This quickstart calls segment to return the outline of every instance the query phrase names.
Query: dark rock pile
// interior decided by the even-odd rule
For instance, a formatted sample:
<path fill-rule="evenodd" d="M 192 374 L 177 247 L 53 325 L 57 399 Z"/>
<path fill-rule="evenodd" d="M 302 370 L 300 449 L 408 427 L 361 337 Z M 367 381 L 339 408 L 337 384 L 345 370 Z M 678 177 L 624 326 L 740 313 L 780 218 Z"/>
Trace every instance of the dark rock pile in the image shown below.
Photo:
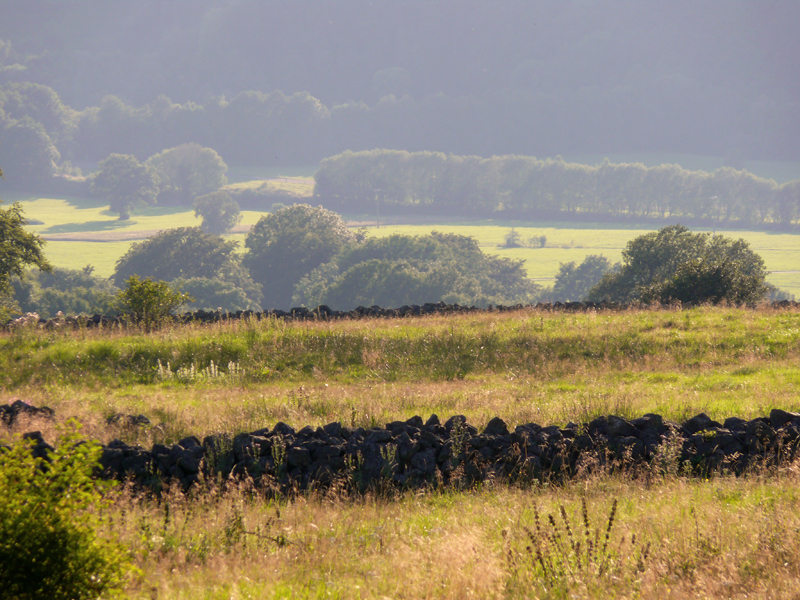
<path fill-rule="evenodd" d="M 558 481 L 596 470 L 637 469 L 708 476 L 718 473 L 742 474 L 751 469 L 794 461 L 800 442 L 800 414 L 776 409 L 767 416 L 748 421 L 731 416 L 721 424 L 702 413 L 678 425 L 652 413 L 630 421 L 617 416 L 598 417 L 587 424 L 545 427 L 532 423 L 517 426 L 512 433 L 502 419 L 493 418 L 481 433 L 462 416 L 455 416 L 442 423 L 434 414 L 426 422 L 419 416 L 370 429 L 353 428 L 334 422 L 323 427 L 295 429 L 285 424 L 234 436 L 222 434 L 199 439 L 190 436 L 170 446 L 157 444 L 149 450 L 116 440 L 104 447 L 101 460 L 104 477 L 129 480 L 145 487 L 178 481 L 186 490 L 203 479 L 220 477 L 224 480 L 250 478 L 256 483 L 281 491 L 323 488 L 339 483 L 360 490 L 381 486 L 404 488 L 437 485 L 461 487 L 492 480 L 511 481 Z M 147 426 L 140 417 L 126 418 L 123 414 L 114 421 Z M 37 441 L 43 454 L 49 448 L 37 431 L 27 435 Z"/>
<path fill-rule="evenodd" d="M 287 311 L 276 309 L 261 312 L 255 311 L 200 311 L 182 313 L 173 317 L 175 323 L 207 323 L 254 318 L 259 320 L 272 318 L 303 321 L 314 320 L 331 320 L 377 318 L 400 318 L 425 315 L 485 312 L 504 312 L 526 309 L 559 312 L 582 312 L 608 310 L 619 311 L 639 306 L 615 303 L 573 302 L 538 303 L 533 305 L 490 306 L 485 308 L 440 302 L 417 305 L 408 305 L 397 308 L 367 307 L 361 306 L 349 311 L 334 310 L 325 305 L 312 309 L 304 307 L 295 307 Z M 128 321 L 123 317 L 96 314 L 92 316 L 70 316 L 52 319 L 38 319 L 38 325 L 50 329 L 65 326 L 74 327 L 104 327 L 125 325 Z M 800 304 L 795 301 L 783 300 L 771 303 L 771 308 L 798 308 Z M 12 327 L 15 321 L 9 321 L 5 327 Z"/>
<path fill-rule="evenodd" d="M 50 421 L 54 415 L 53 409 L 46 407 L 36 407 L 27 403 L 22 400 L 17 400 L 10 404 L 0 405 L 0 422 L 9 427 L 14 426 L 21 417 L 27 417 L 42 418 Z"/>

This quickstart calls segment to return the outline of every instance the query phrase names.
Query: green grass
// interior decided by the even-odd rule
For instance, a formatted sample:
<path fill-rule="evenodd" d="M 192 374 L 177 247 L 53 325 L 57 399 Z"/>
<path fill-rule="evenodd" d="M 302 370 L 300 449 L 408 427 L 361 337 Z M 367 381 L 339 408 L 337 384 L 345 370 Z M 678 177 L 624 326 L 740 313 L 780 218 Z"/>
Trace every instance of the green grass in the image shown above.
<path fill-rule="evenodd" d="M 40 429 L 49 441 L 68 418 L 78 417 L 86 435 L 107 443 L 115 437 L 148 446 L 211 433 L 253 431 L 283 421 L 297 428 L 334 421 L 369 427 L 416 415 L 464 415 L 479 428 L 498 415 L 512 426 L 527 422 L 563 425 L 609 414 L 631 417 L 654 411 L 678 422 L 703 410 L 714 418 L 766 416 L 772 408 L 800 410 L 800 310 L 698 308 L 678 311 L 634 310 L 617 313 L 561 314 L 533 311 L 323 323 L 245 322 L 169 327 L 156 332 L 24 329 L 0 334 L 0 404 L 17 398 L 56 409 L 55 423 L 38 421 L 20 427 Z M 594 468 L 568 483 L 509 486 L 499 480 L 461 491 L 435 488 L 351 497 L 337 487 L 276 499 L 245 481 L 222 489 L 213 480 L 189 494 L 170 488 L 156 499 L 125 486 L 109 497 L 107 532 L 127 547 L 139 573 L 126 583 L 125 597 L 136 599 L 232 598 L 578 598 L 793 597 L 800 584 L 800 490 L 797 463 L 777 469 L 761 469 L 740 477 L 688 478 L 658 466 L 629 476 Z M 587 540 L 587 529 L 602 541 L 608 530 L 608 550 L 593 551 L 610 559 L 603 573 L 569 539 Z M 159 427 L 130 431 L 106 426 L 105 417 L 118 412 L 146 415 Z M 534 536 L 538 513 L 544 535 Z M 221 367 L 216 375 L 208 374 L 211 361 Z M 563 513 L 573 529 L 567 534 Z"/>
<path fill-rule="evenodd" d="M 748 417 L 763 415 L 775 407 L 800 410 L 800 377 L 795 369 L 800 353 L 800 311 L 704 309 L 566 315 L 534 311 L 396 320 L 375 320 L 320 323 L 249 322 L 170 328 L 149 335 L 132 331 L 39 332 L 23 331 L 0 336 L 0 396 L 38 398 L 86 414 L 99 423 L 105 413 L 141 411 L 155 419 L 168 419 L 177 439 L 190 430 L 202 435 L 220 429 L 257 429 L 280 420 L 299 426 L 322 425 L 335 419 L 367 426 L 434 413 L 444 416 L 463 413 L 479 425 L 498 415 L 513 425 L 530 421 L 565 424 L 611 413 L 633 417 L 655 411 L 677 421 L 702 411 L 720 419 L 733 415 Z"/>
<path fill-rule="evenodd" d="M 317 168 L 316 164 L 310 166 L 288 167 L 229 167 L 227 177 L 230 184 L 233 184 L 255 180 L 263 180 L 281 178 L 312 178 Z"/>
<path fill-rule="evenodd" d="M 307 177 L 290 177 L 282 176 L 277 179 L 271 179 L 251 180 L 230 184 L 221 189 L 233 192 L 243 190 L 254 190 L 264 186 L 272 191 L 284 191 L 299 199 L 308 198 L 312 197 L 314 186 L 314 182 L 313 178 Z"/>
<path fill-rule="evenodd" d="M 414 225 L 383 225 L 379 228 L 368 227 L 368 235 L 384 236 L 396 233 L 421 236 L 434 230 L 476 237 L 484 253 L 524 260 L 528 276 L 547 285 L 557 272 L 560 264 L 572 261 L 579 263 L 589 254 L 602 254 L 613 262 L 621 261 L 621 251 L 631 239 L 656 229 L 649 225 L 576 224 L 564 222 L 546 222 L 538 223 L 490 220 L 468 222 L 443 220 L 438 223 Z M 7 202 L 18 200 L 22 202 L 27 217 L 44 223 L 29 226 L 30 230 L 40 235 L 70 236 L 70 241 L 50 240 L 44 251 L 55 266 L 78 269 L 92 263 L 98 276 L 111 276 L 116 260 L 125 253 L 135 239 L 143 239 L 149 232 L 169 228 L 200 225 L 192 210 L 181 208 L 148 208 L 138 211 L 128 221 L 121 221 L 103 205 L 92 199 L 70 198 L 38 198 L 17 194 L 6 198 Z M 715 229 L 717 233 L 746 240 L 764 259 L 768 269 L 775 272 L 767 280 L 776 286 L 800 297 L 800 235 L 752 231 Z M 531 237 L 547 236 L 545 248 L 526 247 L 511 249 L 503 248 L 504 239 L 513 226 L 525 245 Z M 298 194 L 309 193 L 308 179 L 271 181 L 270 185 Z M 252 226 L 264 213 L 243 210 L 241 226 Z M 244 248 L 244 232 L 229 235 Z M 798 271 L 798 273 L 779 273 L 783 271 Z"/>

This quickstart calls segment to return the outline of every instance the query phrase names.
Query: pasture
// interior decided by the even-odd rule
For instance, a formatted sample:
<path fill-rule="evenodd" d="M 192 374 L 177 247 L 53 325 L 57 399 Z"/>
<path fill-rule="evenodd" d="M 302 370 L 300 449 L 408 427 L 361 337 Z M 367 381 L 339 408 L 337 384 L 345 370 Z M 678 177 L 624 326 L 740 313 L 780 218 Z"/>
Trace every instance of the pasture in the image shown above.
<path fill-rule="evenodd" d="M 80 419 L 84 434 L 107 443 L 114 437 L 143 444 L 169 443 L 188 435 L 248 431 L 285 422 L 296 428 L 336 421 L 362 428 L 434 412 L 444 419 L 460 413 L 480 429 L 495 415 L 513 426 L 531 421 L 542 424 L 584 423 L 599 415 L 639 416 L 651 411 L 679 421 L 702 411 L 717 419 L 766 415 L 773 408 L 800 411 L 800 310 L 698 308 L 569 314 L 529 310 L 401 319 L 318 322 L 251 321 L 168 327 L 149 334 L 136 330 L 21 330 L 0 333 L 0 404 L 19 398 L 56 408 L 56 422 L 25 423 L 51 439 L 69 416 Z M 333 487 L 277 498 L 244 482 L 227 486 L 210 480 L 188 495 L 172 487 L 156 499 L 121 486 L 106 509 L 105 533 L 125 543 L 138 570 L 126 583 L 125 596 L 134 599 L 243 598 L 673 598 L 791 598 L 800 584 L 800 474 L 795 464 L 759 469 L 739 478 L 719 473 L 704 479 L 686 476 L 665 460 L 643 473 L 591 470 L 567 483 L 545 482 L 510 486 L 499 480 L 468 489 L 374 490 L 358 496 Z M 106 418 L 118 412 L 145 415 L 157 426 L 133 429 L 106 425 Z"/>
<path fill-rule="evenodd" d="M 442 220 L 411 223 L 383 217 L 378 228 L 374 216 L 345 215 L 352 223 L 365 227 L 370 236 L 385 236 L 395 233 L 421 236 L 434 230 L 476 237 L 484 253 L 524 260 L 528 276 L 546 286 L 550 284 L 561 263 L 580 262 L 589 254 L 602 254 L 614 262 L 619 261 L 626 243 L 637 236 L 657 229 L 655 225 L 578 224 L 565 222 L 530 222 L 487 220 L 478 221 Z M 116 262 L 135 241 L 139 241 L 162 229 L 200 225 L 192 210 L 178 207 L 152 207 L 139 210 L 128 221 L 121 221 L 94 199 L 34 197 L 9 193 L 4 202 L 21 201 L 27 217 L 43 223 L 30 225 L 29 229 L 47 239 L 45 253 L 55 266 L 77 269 L 92 264 L 97 275 L 111 276 Z M 764 260 L 771 273 L 767 281 L 800 298 L 800 234 L 714 229 L 716 233 L 745 239 Z M 313 190 L 312 180 L 304 177 L 281 177 L 267 180 L 251 180 L 229 184 L 233 187 L 258 187 L 264 183 L 277 190 L 284 190 L 300 198 L 309 198 Z M 239 242 L 243 249 L 245 233 L 264 213 L 242 210 L 242 223 L 228 238 Z M 504 242 L 512 227 L 519 235 L 523 248 L 504 248 Z M 544 248 L 536 247 L 530 239 L 546 236 Z"/>

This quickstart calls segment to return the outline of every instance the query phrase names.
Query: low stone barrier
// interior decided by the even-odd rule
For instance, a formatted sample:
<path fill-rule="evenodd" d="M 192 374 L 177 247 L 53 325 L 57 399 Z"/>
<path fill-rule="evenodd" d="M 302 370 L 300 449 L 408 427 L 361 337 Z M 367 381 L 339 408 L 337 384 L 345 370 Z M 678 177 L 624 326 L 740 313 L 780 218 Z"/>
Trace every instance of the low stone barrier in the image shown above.
<path fill-rule="evenodd" d="M 184 313 L 171 317 L 174 323 L 211 323 L 247 319 L 274 319 L 308 321 L 377 318 L 400 318 L 438 314 L 456 314 L 490 312 L 506 312 L 526 309 L 559 312 L 622 311 L 645 306 L 640 304 L 625 304 L 606 302 L 565 302 L 489 306 L 485 308 L 440 302 L 417 305 L 405 305 L 398 308 L 367 307 L 361 306 L 349 311 L 338 311 L 324 305 L 311 309 L 304 307 L 295 307 L 287 311 L 276 309 L 261 312 L 257 311 L 206 311 L 202 310 Z M 8 328 L 33 322 L 44 328 L 57 328 L 62 326 L 79 327 L 98 327 L 123 326 L 127 324 L 126 318 L 118 315 L 69 316 L 50 319 L 40 318 L 35 312 L 9 321 L 3 327 Z M 798 308 L 800 303 L 788 300 L 772 302 L 769 306 L 774 309 Z M 675 308 L 671 305 L 663 308 Z"/>
<path fill-rule="evenodd" d="M 648 469 L 652 472 L 708 476 L 721 473 L 742 474 L 750 470 L 794 462 L 800 442 L 800 414 L 776 409 L 767 416 L 747 421 L 733 416 L 720 423 L 702 413 L 679 424 L 652 413 L 630 420 L 615 416 L 603 416 L 583 424 L 542 426 L 531 423 L 516 426 L 512 432 L 501 418 L 493 418 L 481 432 L 462 416 L 452 416 L 443 423 L 435 414 L 426 420 L 418 416 L 369 429 L 348 427 L 336 422 L 320 427 L 307 427 L 297 430 L 284 423 L 247 433 L 210 435 L 202 440 L 192 436 L 171 445 L 155 444 L 150 450 L 115 440 L 102 448 L 102 477 L 129 480 L 139 486 L 159 486 L 177 481 L 185 490 L 205 479 L 248 480 L 279 492 L 324 488 L 341 484 L 357 490 L 388 486 L 400 489 L 433 486 L 465 487 L 492 480 L 512 482 L 558 481 L 599 470 Z M 150 426 L 145 416 L 116 415 L 111 419 L 126 426 Z M 25 435 L 37 441 L 36 452 L 45 456 L 49 447 L 38 431 Z"/>

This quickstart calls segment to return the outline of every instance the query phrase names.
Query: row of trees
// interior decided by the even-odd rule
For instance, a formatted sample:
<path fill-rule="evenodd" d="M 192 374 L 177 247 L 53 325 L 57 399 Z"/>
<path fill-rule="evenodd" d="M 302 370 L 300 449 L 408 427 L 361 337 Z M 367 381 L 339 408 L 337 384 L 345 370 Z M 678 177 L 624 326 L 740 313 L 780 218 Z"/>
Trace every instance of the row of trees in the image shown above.
<path fill-rule="evenodd" d="M 394 212 L 428 212 L 440 214 L 502 215 L 520 218 L 562 217 L 577 218 L 649 218 L 694 220 L 712 223 L 775 223 L 787 227 L 795 223 L 800 213 L 800 179 L 781 185 L 742 170 L 725 167 L 711 173 L 684 169 L 677 165 L 645 166 L 641 164 L 613 164 L 607 160 L 597 166 L 569 163 L 559 158 L 542 160 L 525 156 L 498 156 L 489 158 L 447 155 L 435 152 L 411 152 L 386 150 L 347 152 L 323 160 L 315 176 L 315 199 L 333 209 L 352 212 L 372 212 L 378 209 Z"/>
<path fill-rule="evenodd" d="M 320 207 L 299 204 L 280 209 L 261 218 L 246 238 L 244 254 L 235 253 L 235 244 L 193 227 L 168 230 L 132 247 L 117 263 L 113 281 L 120 288 L 133 274 L 171 282 L 195 298 L 195 307 L 242 309 L 260 306 L 286 309 L 295 305 L 315 306 L 325 304 L 337 309 L 351 309 L 358 305 L 396 306 L 442 300 L 486 306 L 491 303 L 513 304 L 537 301 L 541 289 L 526 278 L 523 262 L 485 256 L 473 238 L 435 233 L 428 236 L 392 236 L 386 239 L 367 240 L 361 232 L 350 231 L 339 215 Z"/>
<path fill-rule="evenodd" d="M 439 301 L 472 305 L 532 303 L 541 300 L 713 303 L 754 304 L 775 290 L 765 282 L 767 273 L 762 259 L 745 242 L 705 233 L 693 233 L 678 224 L 631 240 L 623 252 L 623 263 L 613 266 L 602 256 L 589 256 L 581 265 L 561 264 L 553 289 L 544 290 L 526 278 L 523 262 L 484 255 L 473 238 L 436 232 L 425 236 L 394 235 L 380 239 L 366 239 L 362 232 L 349 231 L 339 215 L 320 207 L 293 205 L 263 217 L 246 239 L 246 253 L 237 253 L 235 243 L 196 228 L 169 229 L 135 245 L 118 261 L 111 281 L 95 278 L 90 267 L 78 272 L 51 268 L 41 253 L 41 240 L 23 231 L 19 204 L 6 211 L 0 211 L 0 298 L 4 298 L 6 315 L 12 302 L 24 311 L 36 311 L 51 317 L 54 313 L 103 312 L 135 304 L 133 288 L 156 293 L 142 278 L 165 282 L 158 294 L 165 295 L 169 282 L 173 307 L 239 310 L 325 304 L 337 309 L 351 309 L 358 305 L 397 306 Z M 23 266 L 34 265 L 40 268 L 23 280 Z"/>
<path fill-rule="evenodd" d="M 187 206 L 194 202 L 196 215 L 204 218 L 204 228 L 215 233 L 222 233 L 238 223 L 239 208 L 229 195 L 218 190 L 226 184 L 227 165 L 215 151 L 190 142 L 151 156 L 142 164 L 133 155 L 112 154 L 99 163 L 97 172 L 90 177 L 89 191 L 92 195 L 109 200 L 111 211 L 119 213 L 121 219 L 127 219 L 135 207 L 151 204 Z"/>
<path fill-rule="evenodd" d="M 54 91 L 44 86 L 26 83 L 10 83 L 0 87 L 0 161 L 11 171 L 8 186 L 26 188 L 49 182 L 56 172 L 70 173 L 69 158 L 94 160 L 120 155 L 129 157 L 130 169 L 140 160 L 159 168 L 155 176 L 161 202 L 188 204 L 188 198 L 217 190 L 196 180 L 224 177 L 222 155 L 237 164 L 309 164 L 342 149 L 372 147 L 391 138 L 360 136 L 375 130 L 374 111 L 396 111 L 395 100 L 382 102 L 379 108 L 351 104 L 330 109 L 308 94 L 244 92 L 229 100 L 219 97 L 202 104 L 177 104 L 164 97 L 142 108 L 129 107 L 117 98 L 107 97 L 100 106 L 76 111 L 64 105 Z M 391 210 L 421 210 L 483 214 L 505 213 L 510 216 L 562 216 L 647 217 L 724 222 L 793 224 L 799 216 L 800 181 L 781 184 L 727 167 L 711 173 L 684 170 L 675 164 L 649 168 L 639 164 L 580 165 L 557 159 L 540 160 L 526 156 L 477 157 L 448 155 L 438 152 L 366 151 L 343 153 L 323 160 L 317 179 L 317 200 L 336 211 L 371 211 L 377 202 Z M 212 156 L 207 168 L 189 171 L 176 149 L 203 148 Z M 154 197 L 144 181 L 138 186 L 140 202 Z M 396 140 L 399 147 L 414 147 L 414 143 Z M 167 156 L 163 148 L 173 149 Z"/>
<path fill-rule="evenodd" d="M 135 277 L 164 281 L 191 298 L 184 303 L 185 308 L 241 310 L 327 304 L 337 309 L 350 309 L 360 305 L 398 306 L 443 300 L 475 305 L 529 303 L 538 300 L 542 289 L 528 280 L 522 262 L 483 255 L 474 239 L 458 235 L 400 236 L 368 241 L 362 232 L 349 230 L 339 215 L 325 209 L 301 204 L 285 207 L 263 217 L 246 238 L 244 254 L 237 252 L 237 244 L 197 228 L 180 228 L 164 231 L 134 246 L 118 261 L 111 280 L 99 280 L 89 267 L 81 271 L 57 269 L 48 272 L 32 271 L 27 278 L 13 277 L 14 300 L 23 311 L 35 311 L 46 317 L 57 313 L 104 313 L 114 309 L 119 292 Z"/>
<path fill-rule="evenodd" d="M 76 110 L 64 104 L 56 92 L 46 86 L 25 82 L 0 85 L 0 161 L 12 175 L 7 182 L 12 187 L 24 188 L 45 184 L 54 174 L 71 172 L 71 162 L 97 161 L 112 154 L 132 155 L 141 160 L 164 149 L 191 142 L 214 148 L 229 161 L 238 165 L 308 165 L 348 148 L 363 149 L 387 144 L 405 146 L 405 141 L 375 127 L 377 121 L 385 122 L 385 128 L 393 127 L 403 103 L 390 98 L 372 108 L 362 103 L 328 107 L 308 93 L 285 94 L 279 91 L 268 93 L 254 91 L 242 92 L 232 98 L 218 97 L 208 99 L 204 104 L 189 102 L 180 105 L 163 96 L 144 106 L 134 108 L 115 96 L 107 96 L 99 105 Z"/>

